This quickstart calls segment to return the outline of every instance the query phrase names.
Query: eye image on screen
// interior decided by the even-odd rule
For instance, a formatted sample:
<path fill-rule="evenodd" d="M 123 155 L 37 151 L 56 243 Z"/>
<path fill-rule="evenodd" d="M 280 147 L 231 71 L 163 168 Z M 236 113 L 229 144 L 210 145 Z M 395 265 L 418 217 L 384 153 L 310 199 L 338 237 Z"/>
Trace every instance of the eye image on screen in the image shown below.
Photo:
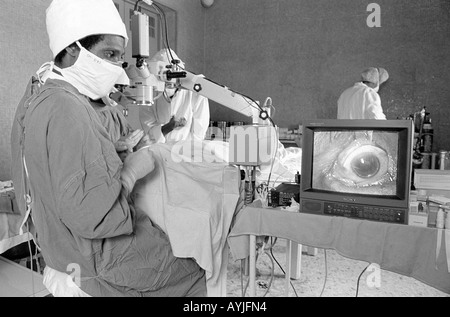
<path fill-rule="evenodd" d="M 396 132 L 376 131 L 317 131 L 314 133 L 313 183 L 314 189 L 346 193 L 380 195 L 396 195 L 398 147 L 399 136 Z"/>

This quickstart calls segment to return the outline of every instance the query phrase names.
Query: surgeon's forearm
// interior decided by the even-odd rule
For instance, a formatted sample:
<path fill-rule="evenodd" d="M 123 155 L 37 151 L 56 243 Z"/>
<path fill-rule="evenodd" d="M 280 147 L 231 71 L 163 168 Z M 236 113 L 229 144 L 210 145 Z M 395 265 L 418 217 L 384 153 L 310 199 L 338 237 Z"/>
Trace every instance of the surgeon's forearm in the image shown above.
<path fill-rule="evenodd" d="M 166 125 L 162 126 L 161 130 L 164 136 L 166 136 L 166 135 L 174 130 L 174 125 L 171 120 L 171 122 L 167 123 Z"/>
<path fill-rule="evenodd" d="M 122 173 L 121 175 L 121 179 L 123 190 L 123 192 L 126 198 L 128 199 L 133 189 L 136 181 L 127 175 Z"/>
<path fill-rule="evenodd" d="M 115 237 L 122 235 L 127 235 L 133 232 L 134 220 L 134 214 L 127 201 L 127 197 L 123 194 L 119 194 L 120 186 L 119 188 L 116 180 L 110 186 L 104 184 L 85 193 L 80 201 L 76 201 L 66 205 L 61 215 L 61 219 L 67 227 L 81 237 L 88 239 L 101 239 Z M 72 190 L 68 189 L 64 194 L 61 200 L 67 202 L 73 200 Z M 97 198 L 102 197 L 102 199 Z"/>

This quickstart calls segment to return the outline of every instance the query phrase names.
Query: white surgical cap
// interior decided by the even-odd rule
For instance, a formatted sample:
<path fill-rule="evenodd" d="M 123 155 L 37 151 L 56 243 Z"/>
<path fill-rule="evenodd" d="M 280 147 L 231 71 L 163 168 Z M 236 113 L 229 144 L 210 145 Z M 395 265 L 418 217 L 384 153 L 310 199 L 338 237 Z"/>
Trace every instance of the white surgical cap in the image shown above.
<path fill-rule="evenodd" d="M 385 82 L 389 79 L 389 75 L 387 71 L 383 68 L 377 68 L 371 67 L 362 72 L 361 76 L 363 81 L 369 82 L 375 84 L 379 86 Z"/>
<path fill-rule="evenodd" d="M 107 34 L 118 35 L 124 37 L 127 43 L 128 38 L 125 25 L 122 20 L 119 13 L 112 0 L 53 0 L 46 12 L 46 22 L 50 48 L 55 58 L 60 52 L 73 43 L 87 36 L 99 34 Z"/>
<path fill-rule="evenodd" d="M 180 61 L 179 66 L 183 68 L 184 68 L 184 64 L 174 51 L 171 48 L 170 50 L 165 48 L 155 54 L 150 61 L 157 62 L 164 62 L 171 63 L 172 60 L 178 60 Z"/>

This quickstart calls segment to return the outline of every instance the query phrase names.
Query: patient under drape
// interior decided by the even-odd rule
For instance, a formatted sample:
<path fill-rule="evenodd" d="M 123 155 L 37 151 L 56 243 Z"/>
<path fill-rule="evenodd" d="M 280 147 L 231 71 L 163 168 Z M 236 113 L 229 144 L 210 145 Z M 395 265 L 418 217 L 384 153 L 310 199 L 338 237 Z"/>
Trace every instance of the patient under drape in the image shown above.
<path fill-rule="evenodd" d="M 232 166 L 222 160 L 210 151 L 206 149 L 209 141 L 199 142 L 187 141 L 183 143 L 171 144 L 156 144 L 151 146 L 156 162 L 156 168 L 152 173 L 137 183 L 133 191 L 133 199 L 136 206 L 144 211 L 150 218 L 154 224 L 159 226 L 168 235 L 175 257 L 194 258 L 201 267 L 206 271 L 208 296 L 226 296 L 226 272 L 228 260 L 228 252 L 227 237 L 230 230 L 232 219 L 239 204 L 240 194 L 240 172 L 238 167 Z"/>

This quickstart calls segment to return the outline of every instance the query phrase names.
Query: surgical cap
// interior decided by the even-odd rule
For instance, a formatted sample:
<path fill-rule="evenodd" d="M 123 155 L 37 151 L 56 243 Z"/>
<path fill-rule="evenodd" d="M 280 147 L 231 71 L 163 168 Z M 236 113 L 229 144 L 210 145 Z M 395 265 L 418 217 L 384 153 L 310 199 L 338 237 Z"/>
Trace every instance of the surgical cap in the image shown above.
<path fill-rule="evenodd" d="M 73 43 L 87 36 L 99 34 L 105 34 L 118 35 L 125 38 L 125 44 L 127 44 L 128 38 L 125 25 L 122 20 L 119 13 L 112 0 L 53 0 L 46 12 L 46 21 L 47 31 L 49 38 L 49 46 L 55 58 L 60 52 Z"/>
<path fill-rule="evenodd" d="M 172 49 L 168 49 L 164 48 L 158 52 L 152 57 L 151 61 L 155 62 L 164 62 L 171 63 L 171 62 L 173 59 L 178 60 L 180 61 L 179 66 L 180 64 L 180 67 L 184 68 L 185 65 L 184 64 L 174 51 Z"/>
<path fill-rule="evenodd" d="M 371 67 L 362 72 L 361 76 L 363 81 L 369 82 L 377 85 L 381 85 L 389 79 L 389 75 L 387 71 L 383 68 L 377 68 Z"/>

